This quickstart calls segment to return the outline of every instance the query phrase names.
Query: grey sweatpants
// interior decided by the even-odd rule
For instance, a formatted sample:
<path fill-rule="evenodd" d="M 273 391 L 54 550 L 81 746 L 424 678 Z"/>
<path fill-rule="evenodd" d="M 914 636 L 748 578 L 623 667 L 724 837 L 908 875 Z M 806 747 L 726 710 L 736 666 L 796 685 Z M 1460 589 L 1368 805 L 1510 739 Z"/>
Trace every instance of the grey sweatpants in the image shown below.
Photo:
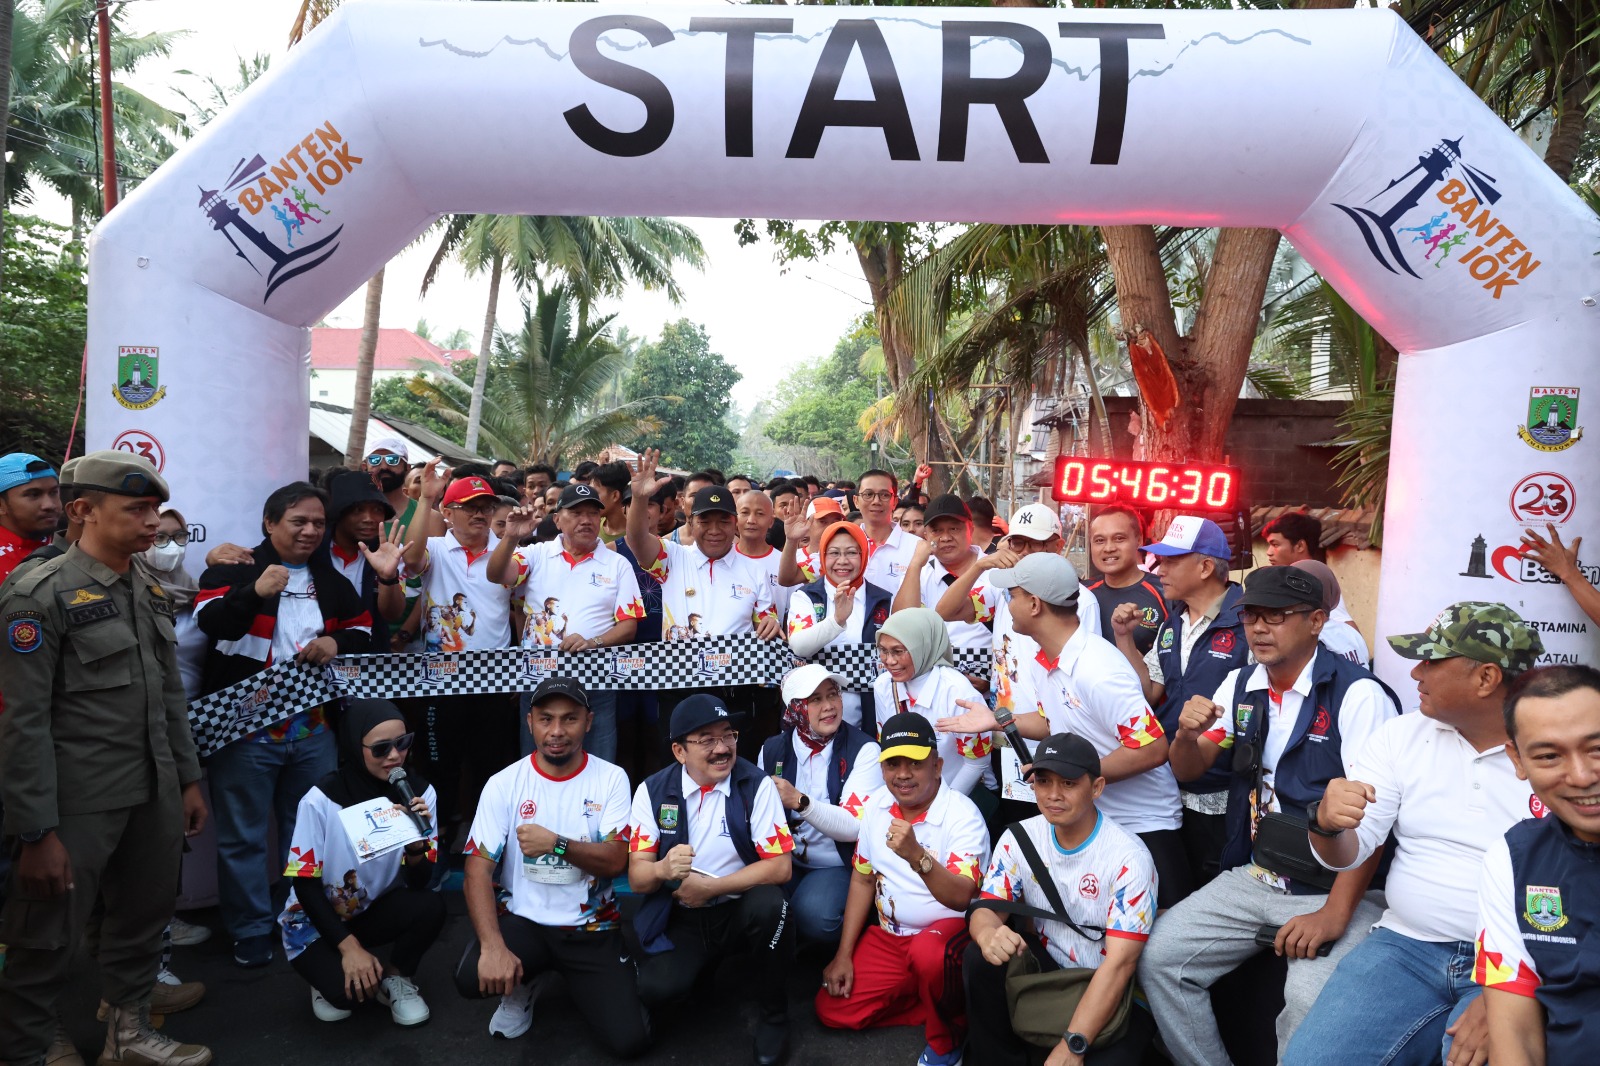
<path fill-rule="evenodd" d="M 1212 984 L 1260 950 L 1254 941 L 1261 925 L 1282 925 L 1292 918 L 1319 910 L 1327 898 L 1321 895 L 1293 895 L 1269 886 L 1250 874 L 1248 866 L 1228 870 L 1160 916 L 1139 961 L 1139 977 L 1169 1052 L 1179 1066 L 1229 1066 L 1230 1062 L 1220 1036 L 1209 993 Z M 1369 891 L 1327 958 L 1290 959 L 1285 987 L 1285 1006 L 1275 1025 L 1280 1059 L 1293 1033 L 1309 1011 L 1340 959 L 1364 939 L 1383 912 L 1383 894 Z M 1239 1003 L 1240 1012 L 1254 1009 L 1252 1004 Z"/>

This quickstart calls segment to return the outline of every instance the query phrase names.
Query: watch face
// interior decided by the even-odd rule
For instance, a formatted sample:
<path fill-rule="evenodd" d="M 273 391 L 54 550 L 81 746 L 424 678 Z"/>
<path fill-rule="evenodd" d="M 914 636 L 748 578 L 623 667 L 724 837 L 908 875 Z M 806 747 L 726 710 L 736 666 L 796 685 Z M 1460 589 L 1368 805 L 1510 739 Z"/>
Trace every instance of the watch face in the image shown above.
<path fill-rule="evenodd" d="M 1067 1044 L 1069 1052 L 1075 1055 L 1082 1055 L 1087 1052 L 1089 1045 L 1087 1038 L 1083 1035 L 1078 1033 L 1070 1033 L 1067 1037 Z"/>

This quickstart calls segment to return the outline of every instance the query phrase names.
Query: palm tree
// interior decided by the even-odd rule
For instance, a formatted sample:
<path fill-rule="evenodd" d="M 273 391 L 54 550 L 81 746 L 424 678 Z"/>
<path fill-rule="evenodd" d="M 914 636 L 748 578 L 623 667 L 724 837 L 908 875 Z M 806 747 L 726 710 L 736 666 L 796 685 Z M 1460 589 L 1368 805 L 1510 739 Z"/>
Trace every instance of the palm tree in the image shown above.
<path fill-rule="evenodd" d="M 523 324 L 515 335 L 497 330 L 494 351 L 494 371 L 481 406 L 481 437 L 496 455 L 520 456 L 524 462 L 543 462 L 558 466 L 565 460 L 597 451 L 609 443 L 632 440 L 661 428 L 659 422 L 640 413 L 653 396 L 598 410 L 595 404 L 625 357 L 609 334 L 614 314 L 587 323 L 575 322 L 575 299 L 567 285 L 557 284 L 548 291 L 536 280 L 534 301 L 523 300 Z M 413 392 L 432 401 L 434 411 L 448 421 L 463 425 L 471 415 L 472 392 L 446 376 L 418 377 L 409 384 Z"/>

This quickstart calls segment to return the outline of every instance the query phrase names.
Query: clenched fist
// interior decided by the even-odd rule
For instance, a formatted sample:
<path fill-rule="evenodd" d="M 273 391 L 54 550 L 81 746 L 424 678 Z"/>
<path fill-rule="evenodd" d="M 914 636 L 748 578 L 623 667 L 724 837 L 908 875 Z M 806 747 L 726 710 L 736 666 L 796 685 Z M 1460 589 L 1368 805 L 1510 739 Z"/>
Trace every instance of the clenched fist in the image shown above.
<path fill-rule="evenodd" d="M 254 586 L 257 595 L 264 599 L 273 597 L 279 594 L 287 585 L 290 575 L 288 570 L 285 566 L 274 564 L 268 566 L 257 579 Z"/>
<path fill-rule="evenodd" d="M 1366 807 L 1376 800 L 1376 789 L 1368 783 L 1342 778 L 1335 778 L 1329 782 L 1317 811 L 1317 821 L 1324 830 L 1341 831 L 1356 829 L 1362 823 Z"/>
<path fill-rule="evenodd" d="M 1179 732 L 1186 732 L 1192 734 L 1203 734 L 1219 719 L 1223 712 L 1223 708 L 1204 696 L 1194 695 L 1188 700 L 1181 711 L 1179 721 Z"/>
<path fill-rule="evenodd" d="M 1125 603 L 1117 605 L 1110 620 L 1114 637 L 1118 638 L 1132 635 L 1138 627 L 1142 616 L 1141 610 L 1135 603 Z"/>

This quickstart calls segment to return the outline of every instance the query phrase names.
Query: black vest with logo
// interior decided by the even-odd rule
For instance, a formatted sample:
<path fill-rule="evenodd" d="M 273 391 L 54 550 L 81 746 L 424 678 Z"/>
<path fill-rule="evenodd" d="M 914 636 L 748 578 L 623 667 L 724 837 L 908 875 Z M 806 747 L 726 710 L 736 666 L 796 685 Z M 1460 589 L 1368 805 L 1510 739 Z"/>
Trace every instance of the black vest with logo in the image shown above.
<path fill-rule="evenodd" d="M 862 748 L 873 740 L 865 731 L 842 721 L 839 730 L 832 740 L 826 780 L 826 803 L 838 805 L 843 797 L 843 786 Z M 771 774 L 795 784 L 798 776 L 798 758 L 794 757 L 793 736 L 795 730 L 791 727 L 770 738 L 763 745 L 761 762 Z M 852 861 L 855 844 L 854 840 L 835 842 L 846 867 Z M 792 810 L 787 816 L 792 830 L 802 819 Z"/>
<path fill-rule="evenodd" d="M 1238 618 L 1238 609 L 1243 590 L 1240 584 L 1229 582 L 1215 620 L 1192 649 L 1186 671 L 1181 665 L 1185 606 L 1177 602 L 1170 603 L 1170 613 L 1156 634 L 1157 657 L 1165 678 L 1163 699 L 1155 713 L 1168 738 L 1176 734 L 1182 708 L 1192 695 L 1212 698 L 1232 670 L 1245 667 L 1249 661 L 1249 650 L 1243 627 Z M 1199 779 L 1180 783 L 1183 790 L 1196 795 L 1226 791 L 1230 785 L 1230 776 L 1225 767 L 1213 768 Z"/>

